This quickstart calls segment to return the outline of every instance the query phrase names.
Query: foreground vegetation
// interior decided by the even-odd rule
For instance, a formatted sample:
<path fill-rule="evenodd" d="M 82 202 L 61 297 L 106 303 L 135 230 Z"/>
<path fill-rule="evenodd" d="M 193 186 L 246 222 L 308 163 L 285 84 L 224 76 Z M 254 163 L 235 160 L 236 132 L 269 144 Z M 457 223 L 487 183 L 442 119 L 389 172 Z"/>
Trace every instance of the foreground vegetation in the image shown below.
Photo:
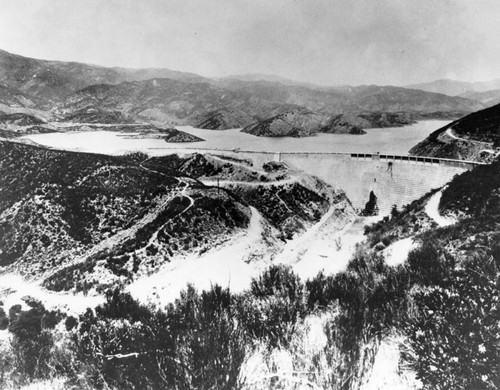
<path fill-rule="evenodd" d="M 499 298 L 500 272 L 500 245 L 494 245 L 483 253 L 463 261 L 457 268 L 457 259 L 443 252 L 437 241 L 430 241 L 411 253 L 406 263 L 395 268 L 387 266 L 380 255 L 359 251 L 344 272 L 331 276 L 320 275 L 303 283 L 289 268 L 274 265 L 253 281 L 249 290 L 238 295 L 215 285 L 208 291 L 199 292 L 189 286 L 175 302 L 161 309 L 141 305 L 119 289 L 108 292 L 106 303 L 76 318 L 45 310 L 39 303 L 31 302 L 29 311 L 11 307 L 7 316 L 12 339 L 11 345 L 4 345 L 0 364 L 2 387 L 17 387 L 35 381 L 63 377 L 67 387 L 84 388 L 148 389 L 165 388 L 190 389 L 279 388 L 298 388 L 305 383 L 313 383 L 321 388 L 356 389 L 368 376 L 380 341 L 384 336 L 397 332 L 405 335 L 408 347 L 415 353 L 405 362 L 411 365 L 427 389 L 497 389 L 500 385 L 500 374 L 496 369 L 500 362 L 500 311 Z M 316 348 L 308 348 L 302 340 L 310 317 L 323 317 L 322 328 L 327 340 Z M 277 352 L 287 355 L 291 372 L 284 374 Z M 261 369 L 252 375 L 248 367 L 257 354 Z"/>
<path fill-rule="evenodd" d="M 284 389 L 315 388 L 358 389 L 368 378 L 381 341 L 388 336 L 396 334 L 403 338 L 406 353 L 400 355 L 400 364 L 411 368 L 425 389 L 500 389 L 500 179 L 498 175 L 499 161 L 455 178 L 443 192 L 440 212 L 458 218 L 456 224 L 441 229 L 425 220 L 421 212 L 426 201 L 418 201 L 368 229 L 368 243 L 358 249 L 345 271 L 332 276 L 321 274 L 304 282 L 287 267 L 274 265 L 254 279 L 247 291 L 237 294 L 215 285 L 209 291 L 198 291 L 189 285 L 175 302 L 163 308 L 142 305 L 121 289 L 109 289 L 104 304 L 77 317 L 57 312 L 49 312 L 37 301 L 28 301 L 29 309 L 0 307 L 0 329 L 7 328 L 12 340 L 1 342 L 0 365 L 0 387 L 17 388 L 39 381 L 58 384 L 63 388 L 128 389 Z M 410 253 L 405 263 L 392 268 L 385 263 L 379 243 L 388 244 L 401 236 L 411 233 L 416 233 L 421 245 Z"/>

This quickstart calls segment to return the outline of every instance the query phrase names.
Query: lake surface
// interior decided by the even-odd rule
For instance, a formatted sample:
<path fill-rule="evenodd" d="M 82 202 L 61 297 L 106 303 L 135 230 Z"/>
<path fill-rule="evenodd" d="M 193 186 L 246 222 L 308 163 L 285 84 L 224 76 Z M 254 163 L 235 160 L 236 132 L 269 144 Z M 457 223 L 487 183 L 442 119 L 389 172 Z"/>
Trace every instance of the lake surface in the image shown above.
<path fill-rule="evenodd" d="M 132 133 L 124 133 L 109 131 L 102 131 L 36 134 L 23 137 L 39 144 L 59 149 L 117 155 L 135 151 L 140 151 L 156 156 L 197 149 L 237 149 L 255 151 L 286 152 L 309 152 L 374 153 L 406 155 L 411 148 L 435 130 L 446 125 L 449 121 L 428 120 L 404 127 L 376 129 L 366 129 L 367 134 L 363 135 L 329 134 L 318 134 L 312 137 L 299 138 L 285 137 L 276 138 L 268 137 L 259 137 L 240 132 L 240 129 L 222 130 L 207 130 L 199 129 L 188 126 L 179 126 L 178 129 L 200 137 L 206 141 L 189 143 L 167 143 L 161 139 L 145 138 L 131 138 Z"/>

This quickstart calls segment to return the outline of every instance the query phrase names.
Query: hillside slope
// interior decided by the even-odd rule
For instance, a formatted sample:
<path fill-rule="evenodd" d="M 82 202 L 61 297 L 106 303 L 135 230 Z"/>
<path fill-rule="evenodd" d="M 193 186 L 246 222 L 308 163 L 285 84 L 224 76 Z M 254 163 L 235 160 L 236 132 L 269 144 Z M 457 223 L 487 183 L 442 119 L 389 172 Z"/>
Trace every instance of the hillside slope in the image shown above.
<path fill-rule="evenodd" d="M 483 92 L 468 92 L 460 94 L 459 96 L 465 98 L 478 101 L 485 105 L 487 107 L 493 106 L 500 103 L 500 89 L 496 89 Z"/>
<path fill-rule="evenodd" d="M 245 127 L 249 123 L 255 122 L 255 117 L 246 113 L 242 109 L 236 108 L 232 108 L 224 107 L 219 109 L 201 114 L 199 118 L 195 118 L 192 122 L 196 128 L 216 130 L 222 130 Z"/>
<path fill-rule="evenodd" d="M 264 120 L 257 122 L 242 129 L 242 132 L 258 136 L 277 137 L 300 137 L 309 136 L 319 131 L 323 118 L 323 117 L 307 109 L 302 108 L 298 110 L 286 110 L 282 113 Z"/>
<path fill-rule="evenodd" d="M 470 114 L 451 123 L 435 131 L 426 139 L 415 146 L 410 150 L 410 154 L 426 156 L 478 161 L 492 161 L 500 150 L 500 104 L 492 107 Z"/>
<path fill-rule="evenodd" d="M 76 111 L 103 109 L 113 111 L 118 111 L 126 115 L 130 115 L 143 120 L 155 121 L 173 124 L 187 124 L 198 125 L 201 116 L 222 108 L 241 110 L 247 116 L 255 112 L 260 112 L 268 106 L 268 102 L 257 100 L 248 93 L 237 91 L 229 91 L 207 83 L 187 83 L 170 79 L 154 79 L 149 81 L 127 82 L 116 85 L 95 85 L 84 89 L 72 95 L 62 104 L 57 107 L 56 112 L 59 116 L 67 116 Z"/>
<path fill-rule="evenodd" d="M 61 152 L 2 141 L 0 145 L 2 149 L 0 199 L 1 242 L 0 263 L 37 278 L 50 274 L 73 263 L 83 263 L 91 256 L 109 260 L 103 267 L 116 279 L 124 276 L 141 267 L 149 271 L 158 265 L 154 261 L 168 261 L 168 257 L 179 251 L 201 250 L 205 246 L 214 244 L 239 227 L 245 227 L 248 222 L 248 210 L 225 193 L 218 193 L 191 179 L 183 178 L 181 173 L 167 175 L 143 167 L 139 162 L 145 157 L 110 157 L 87 154 Z M 172 225 L 159 242 L 169 242 L 168 250 L 152 249 L 148 245 L 151 235 L 170 221 Z M 129 270 L 123 255 L 147 247 L 147 253 L 142 257 L 137 258 Z M 187 214 L 189 209 L 197 218 L 190 219 L 180 215 Z M 196 237 L 210 237 L 210 242 L 201 240 Z M 120 254 L 122 263 L 115 264 Z"/>
<path fill-rule="evenodd" d="M 258 98 L 282 104 L 291 104 L 305 107 L 320 114 L 340 114 L 346 112 L 352 113 L 369 112 L 396 112 L 419 113 L 432 113 L 440 111 L 456 111 L 466 113 L 483 108 L 482 103 L 458 97 L 451 97 L 446 95 L 418 90 L 391 86 L 378 86 L 374 85 L 353 87 L 325 88 L 319 88 L 315 89 L 301 86 L 284 85 L 277 82 L 261 81 L 252 82 L 230 79 L 224 79 L 217 84 L 228 89 L 247 92 Z"/>
<path fill-rule="evenodd" d="M 129 282 L 140 276 L 155 272 L 168 262 L 189 255 L 196 256 L 227 241 L 236 234 L 247 229 L 251 214 L 248 204 L 253 205 L 266 219 L 265 223 L 274 226 L 270 239 L 282 240 L 305 230 L 320 219 L 328 210 L 332 202 L 345 201 L 345 195 L 337 194 L 321 181 L 308 179 L 307 184 L 287 176 L 286 171 L 267 172 L 242 162 L 198 155 L 180 158 L 175 155 L 151 158 L 141 154 L 118 157 L 57 151 L 15 143 L 0 141 L 0 152 L 4 157 L 0 163 L 0 266 L 5 271 L 16 271 L 36 280 L 46 279 L 46 286 L 54 290 L 103 288 Z M 215 185 L 215 179 L 235 184 L 231 189 L 222 190 Z M 237 190 L 240 186 L 254 192 L 245 196 Z M 255 196 L 263 191 L 260 201 L 255 203 Z"/>
<path fill-rule="evenodd" d="M 149 81 L 126 82 L 115 85 L 95 85 L 84 89 L 70 96 L 62 103 L 57 106 L 55 113 L 61 117 L 67 117 L 76 112 L 101 109 L 120 112 L 125 115 L 134 117 L 140 120 L 155 121 L 168 124 L 181 124 L 213 129 L 225 129 L 253 125 L 267 128 L 267 122 L 276 122 L 276 117 L 291 111 L 298 112 L 302 119 L 295 118 L 293 122 L 301 121 L 307 124 L 299 126 L 293 123 L 290 129 L 277 131 L 281 134 L 296 133 L 293 128 L 301 130 L 304 134 L 312 132 L 317 129 L 333 115 L 344 113 L 362 114 L 377 127 L 394 122 L 399 123 L 395 115 L 421 117 L 441 117 L 447 114 L 467 113 L 484 107 L 480 103 L 461 98 L 394 87 L 358 87 L 345 90 L 314 90 L 303 87 L 285 86 L 277 83 L 259 82 L 203 83 L 186 83 L 181 81 L 168 79 L 154 79 Z M 302 112 L 313 113 L 317 117 L 311 125 L 311 115 Z M 269 130 L 256 132 L 262 135 Z M 374 118 L 380 114 L 386 117 Z"/>
<path fill-rule="evenodd" d="M 48 108 L 55 102 L 59 102 L 72 93 L 91 85 L 100 84 L 116 84 L 124 81 L 145 80 L 158 77 L 200 82 L 206 80 L 200 76 L 188 73 L 172 71 L 165 69 L 138 69 L 108 68 L 100 66 L 73 62 L 51 61 L 29 58 L 9 53 L 0 49 L 0 83 L 31 97 L 39 108 Z"/>

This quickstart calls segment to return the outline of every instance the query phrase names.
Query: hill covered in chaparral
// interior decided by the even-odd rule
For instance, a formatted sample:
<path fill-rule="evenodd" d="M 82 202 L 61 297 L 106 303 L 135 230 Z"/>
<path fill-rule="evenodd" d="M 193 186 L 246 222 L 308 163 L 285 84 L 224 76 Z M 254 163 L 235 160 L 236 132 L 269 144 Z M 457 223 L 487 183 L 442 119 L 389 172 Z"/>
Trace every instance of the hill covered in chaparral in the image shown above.
<path fill-rule="evenodd" d="M 490 162 L 497 156 L 500 151 L 500 104 L 483 110 L 481 110 L 454 121 L 430 134 L 427 138 L 412 148 L 409 153 L 416 155 L 447 158 L 465 160 Z"/>
<path fill-rule="evenodd" d="M 0 190 L 1 218 L 0 264 L 30 277 L 51 276 L 46 284 L 56 289 L 93 289 L 135 279 L 139 274 L 149 274 L 174 258 L 192 253 L 202 253 L 226 241 L 239 230 L 247 228 L 253 213 L 261 214 L 269 227 L 269 240 L 279 240 L 303 231 L 328 211 L 332 201 L 339 202 L 343 199 L 325 184 L 287 176 L 286 170 L 270 173 L 226 160 L 199 155 L 183 158 L 172 156 L 152 158 L 139 154 L 117 157 L 56 151 L 3 141 L 0 145 L 3 158 L 0 164 L 2 175 Z M 205 185 L 197 179 L 233 181 L 240 186 L 248 186 L 257 192 L 239 198 L 226 191 Z"/>

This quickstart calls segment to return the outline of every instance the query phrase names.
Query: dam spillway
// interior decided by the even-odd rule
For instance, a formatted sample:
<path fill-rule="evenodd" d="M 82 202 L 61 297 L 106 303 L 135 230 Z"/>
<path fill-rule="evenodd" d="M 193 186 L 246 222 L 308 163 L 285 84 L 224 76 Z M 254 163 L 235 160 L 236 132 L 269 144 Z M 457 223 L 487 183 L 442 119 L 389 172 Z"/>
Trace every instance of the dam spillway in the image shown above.
<path fill-rule="evenodd" d="M 304 171 L 320 178 L 337 189 L 342 189 L 356 209 L 363 210 L 370 194 L 372 190 L 377 198 L 377 205 L 381 214 L 388 214 L 394 205 L 400 208 L 419 198 L 431 190 L 442 187 L 455 176 L 482 164 L 475 162 L 414 156 L 353 153 L 287 152 L 269 152 L 234 150 L 205 150 L 203 152 L 230 156 L 235 158 L 252 160 L 255 167 L 261 167 L 265 163 L 271 161 L 278 161 L 283 162 L 292 168 Z"/>

